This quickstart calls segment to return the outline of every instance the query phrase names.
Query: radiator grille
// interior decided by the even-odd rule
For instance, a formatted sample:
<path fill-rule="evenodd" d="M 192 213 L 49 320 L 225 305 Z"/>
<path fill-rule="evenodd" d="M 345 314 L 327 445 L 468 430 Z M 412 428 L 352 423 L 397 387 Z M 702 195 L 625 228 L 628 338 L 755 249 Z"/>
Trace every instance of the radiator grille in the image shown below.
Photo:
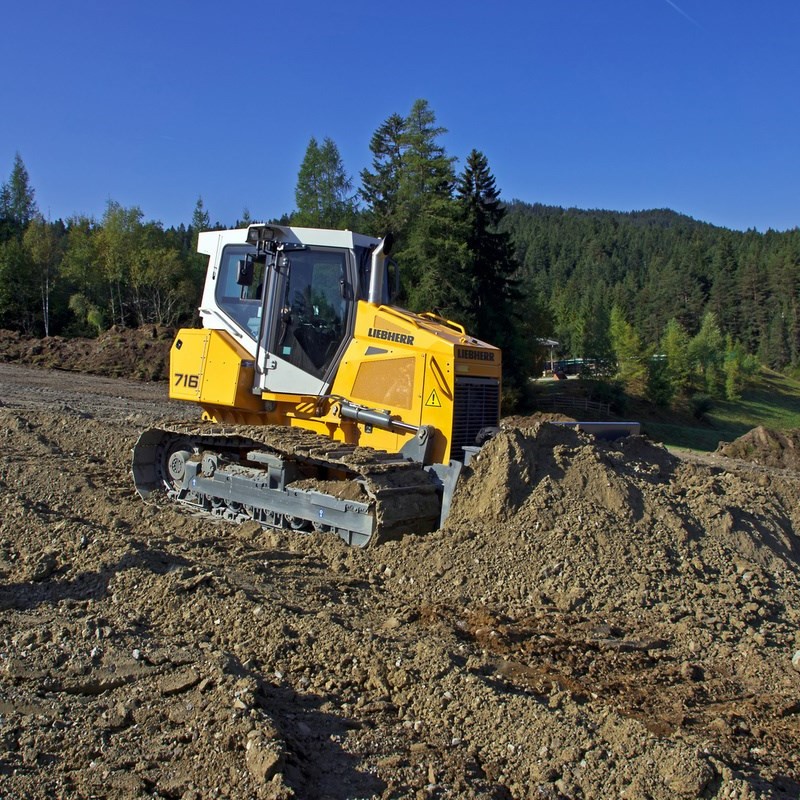
<path fill-rule="evenodd" d="M 476 434 L 484 427 L 491 427 L 499 425 L 499 383 L 496 379 L 480 378 L 462 378 L 456 378 L 455 385 L 451 459 L 463 461 L 464 457 L 463 447 L 475 445 Z"/>

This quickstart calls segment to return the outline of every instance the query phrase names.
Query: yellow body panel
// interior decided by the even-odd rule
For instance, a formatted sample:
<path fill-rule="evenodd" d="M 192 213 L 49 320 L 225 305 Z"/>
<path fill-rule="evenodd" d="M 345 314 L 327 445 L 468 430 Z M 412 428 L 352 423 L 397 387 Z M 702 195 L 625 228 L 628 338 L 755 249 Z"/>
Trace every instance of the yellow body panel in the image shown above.
<path fill-rule="evenodd" d="M 254 364 L 251 356 L 227 332 L 204 329 L 183 329 L 178 332 L 170 354 L 170 398 L 195 402 L 205 406 L 219 406 L 239 409 L 243 411 L 262 412 L 264 407 L 263 400 L 252 392 L 254 380 Z"/>
<path fill-rule="evenodd" d="M 461 327 L 429 315 L 419 316 L 396 309 L 358 301 L 354 334 L 335 373 L 328 395 L 323 398 L 265 392 L 254 396 L 252 389 L 255 380 L 253 358 L 225 331 L 202 329 L 181 329 L 172 347 L 170 398 L 199 402 L 207 419 L 225 423 L 290 425 L 306 428 L 336 440 L 393 452 L 399 451 L 414 434 L 356 423 L 338 415 L 339 399 L 391 415 L 393 419 L 414 427 L 429 425 L 436 430 L 429 459 L 434 463 L 448 463 L 451 453 L 456 377 L 501 379 L 501 357 L 498 349 L 468 337 Z"/>
<path fill-rule="evenodd" d="M 385 306 L 377 306 L 361 301 L 358 305 L 354 336 L 345 353 L 331 389 L 332 394 L 344 397 L 352 402 L 387 412 L 402 422 L 415 426 L 432 425 L 438 432 L 434 438 L 431 461 L 446 464 L 450 457 L 450 436 L 453 424 L 456 376 L 501 378 L 500 350 L 466 336 L 461 328 L 433 317 L 425 318 Z M 362 431 L 358 440 L 360 444 L 391 451 L 399 451 L 410 435 L 374 428 L 370 432 Z"/>

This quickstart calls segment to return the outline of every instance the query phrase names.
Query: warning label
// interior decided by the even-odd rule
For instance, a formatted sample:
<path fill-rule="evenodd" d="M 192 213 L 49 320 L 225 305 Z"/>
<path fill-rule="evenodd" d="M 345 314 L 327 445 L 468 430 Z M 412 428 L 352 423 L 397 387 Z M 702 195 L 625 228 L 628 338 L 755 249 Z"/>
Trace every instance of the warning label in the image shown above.
<path fill-rule="evenodd" d="M 441 408 L 441 403 L 436 390 L 433 390 L 429 396 L 425 404 L 426 407 L 434 407 Z"/>

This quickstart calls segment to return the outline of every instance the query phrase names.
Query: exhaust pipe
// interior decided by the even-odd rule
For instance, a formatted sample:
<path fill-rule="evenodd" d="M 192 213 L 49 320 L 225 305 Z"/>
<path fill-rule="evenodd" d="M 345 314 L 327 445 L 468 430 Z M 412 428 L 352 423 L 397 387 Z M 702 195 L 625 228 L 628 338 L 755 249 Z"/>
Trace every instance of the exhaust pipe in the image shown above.
<path fill-rule="evenodd" d="M 371 262 L 370 281 L 367 302 L 377 305 L 383 303 L 385 270 L 384 265 L 384 260 L 390 253 L 393 243 L 393 238 L 392 234 L 387 234 L 375 248 L 372 253 L 371 258 Z"/>

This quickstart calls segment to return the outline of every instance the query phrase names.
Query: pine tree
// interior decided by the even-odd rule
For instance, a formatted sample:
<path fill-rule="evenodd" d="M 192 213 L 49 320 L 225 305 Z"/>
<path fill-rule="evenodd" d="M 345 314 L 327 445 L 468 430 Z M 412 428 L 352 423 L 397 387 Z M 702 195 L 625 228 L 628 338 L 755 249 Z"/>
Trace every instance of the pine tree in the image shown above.
<path fill-rule="evenodd" d="M 439 138 L 447 132 L 446 128 L 437 125 L 434 112 L 425 100 L 419 99 L 414 103 L 406 120 L 403 138 L 404 147 L 403 156 L 403 172 L 401 178 L 399 197 L 400 203 L 406 206 L 406 213 L 412 216 L 416 210 L 423 207 L 428 196 L 442 197 L 451 195 L 454 181 L 454 158 L 447 156 L 444 148 L 439 142 Z"/>
<path fill-rule="evenodd" d="M 631 392 L 639 394 L 643 392 L 647 375 L 645 352 L 640 337 L 633 327 L 625 318 L 623 312 L 615 305 L 611 310 L 610 321 L 610 337 L 613 350 L 617 363 L 617 377 Z"/>
<path fill-rule="evenodd" d="M 670 399 L 687 392 L 691 382 L 691 363 L 689 349 L 689 335 L 677 319 L 671 318 L 667 324 L 661 339 L 660 348 L 665 364 L 666 380 L 669 386 Z"/>
<path fill-rule="evenodd" d="M 723 368 L 725 356 L 725 342 L 714 313 L 708 310 L 703 317 L 700 329 L 689 343 L 689 357 L 694 368 L 703 379 L 706 392 L 715 397 L 720 396 L 723 388 Z"/>
<path fill-rule="evenodd" d="M 298 176 L 295 192 L 297 210 L 292 217 L 292 224 L 311 227 L 336 228 L 349 227 L 356 212 L 355 200 L 351 194 L 352 180 L 346 173 L 338 148 L 331 138 L 325 138 L 321 146 L 313 136 L 309 142 Z"/>
<path fill-rule="evenodd" d="M 358 194 L 367 205 L 367 221 L 372 233 L 378 237 L 390 232 L 397 236 L 400 232 L 401 227 L 398 215 L 398 201 L 403 168 L 404 137 L 406 125 L 405 119 L 400 114 L 392 114 L 373 134 L 370 141 L 370 149 L 372 153 L 372 171 L 364 168 L 360 174 L 362 184 Z"/>
<path fill-rule="evenodd" d="M 448 156 L 438 140 L 447 130 L 436 124 L 435 115 L 426 100 L 415 101 L 407 118 L 393 113 L 373 134 L 370 145 L 373 154 L 372 170 L 364 169 L 361 173 L 362 187 L 359 194 L 366 203 L 366 216 L 372 233 L 378 237 L 390 232 L 395 236 L 395 253 L 404 270 L 406 290 L 410 298 L 414 293 L 410 288 L 422 286 L 426 260 L 422 255 L 430 249 L 422 240 L 420 227 L 430 231 L 430 219 L 440 218 L 452 194 L 454 179 L 454 159 Z"/>
<path fill-rule="evenodd" d="M 400 168 L 394 200 L 386 209 L 386 219 L 395 237 L 395 256 L 403 269 L 402 295 L 397 300 L 417 311 L 440 307 L 441 293 L 437 278 L 451 273 L 457 268 L 453 253 L 462 251 L 457 231 L 458 221 L 452 194 L 454 180 L 453 159 L 447 156 L 438 138 L 447 131 L 436 124 L 435 115 L 425 100 L 417 100 L 405 120 L 398 140 L 400 147 Z"/>
<path fill-rule="evenodd" d="M 575 357 L 590 359 L 602 362 L 608 361 L 613 354 L 610 338 L 610 312 L 607 287 L 602 281 L 595 281 L 591 291 L 583 294 L 578 304 L 575 334 L 576 342 L 574 353 Z"/>
<path fill-rule="evenodd" d="M 4 242 L 0 242 L 0 327 L 31 334 L 35 333 L 38 303 L 37 288 L 33 275 L 29 254 L 23 244 L 20 237 L 14 237 Z"/>
<path fill-rule="evenodd" d="M 196 292 L 199 301 L 201 294 L 207 262 L 207 258 L 202 254 L 198 253 L 199 234 L 210 229 L 211 225 L 210 216 L 205 207 L 202 195 L 198 197 L 193 213 L 190 227 L 191 235 L 191 248 L 186 257 L 190 281 L 197 287 Z"/>
<path fill-rule="evenodd" d="M 466 299 L 464 314 L 474 326 L 474 334 L 479 338 L 509 348 L 510 342 L 511 322 L 514 316 L 514 306 L 521 298 L 518 281 L 515 276 L 518 270 L 513 243 L 509 234 L 499 229 L 505 213 L 500 201 L 495 179 L 490 171 L 487 158 L 477 150 L 472 150 L 468 157 L 463 171 L 457 180 L 456 197 L 465 232 L 466 260 L 462 267 L 462 289 L 458 294 Z"/>
<path fill-rule="evenodd" d="M 191 226 L 194 238 L 193 244 L 195 250 L 197 243 L 197 234 L 202 231 L 210 229 L 210 216 L 205 208 L 202 196 L 198 197 L 192 217 Z"/>
<path fill-rule="evenodd" d="M 34 198 L 35 192 L 30 185 L 28 172 L 19 153 L 16 153 L 10 179 L 0 187 L 0 241 L 6 240 L 9 236 L 21 233 L 38 212 L 37 206 Z"/>
<path fill-rule="evenodd" d="M 730 238 L 726 236 L 719 242 L 714 251 L 711 263 L 711 272 L 712 282 L 710 291 L 708 309 L 714 312 L 722 328 L 730 331 L 735 330 L 737 321 L 736 278 L 737 265 L 735 252 Z"/>

